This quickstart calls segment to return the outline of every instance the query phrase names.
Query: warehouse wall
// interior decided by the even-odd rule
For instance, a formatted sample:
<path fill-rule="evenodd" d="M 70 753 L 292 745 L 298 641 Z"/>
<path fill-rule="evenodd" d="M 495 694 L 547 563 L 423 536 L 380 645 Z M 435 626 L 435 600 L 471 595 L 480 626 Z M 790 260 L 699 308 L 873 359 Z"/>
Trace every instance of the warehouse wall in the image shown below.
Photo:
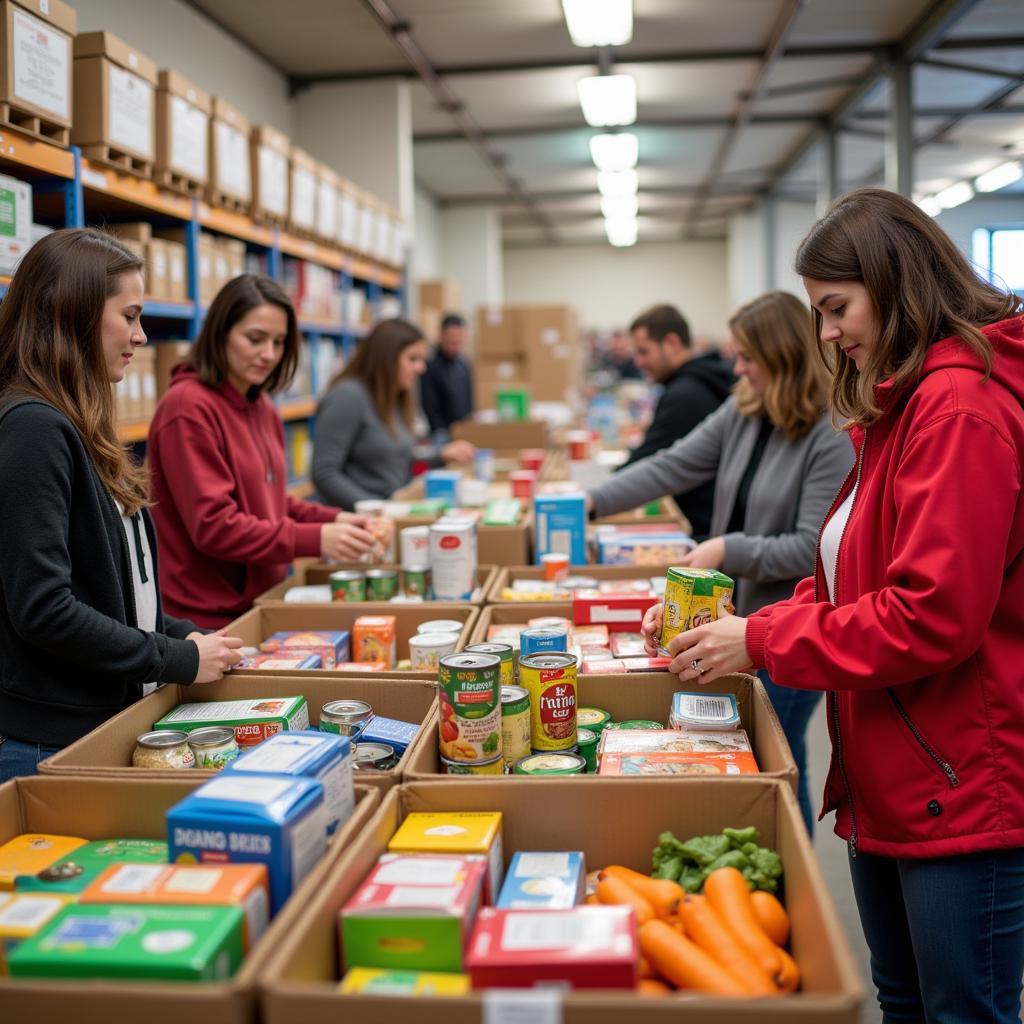
<path fill-rule="evenodd" d="M 414 199 L 414 237 L 411 276 L 414 280 L 435 279 L 444 275 L 441 248 L 441 213 L 439 205 L 432 195 L 422 188 L 416 187 Z"/>
<path fill-rule="evenodd" d="M 285 76 L 188 5 L 177 0 L 164 0 L 159 4 L 137 0 L 69 0 L 78 15 L 78 31 L 110 30 L 157 62 L 158 66 L 174 68 L 203 88 L 235 105 L 253 121 L 269 123 L 288 134 L 293 132 L 293 115 Z"/>
<path fill-rule="evenodd" d="M 971 236 L 974 228 L 1024 227 L 1024 194 L 1019 193 L 1014 196 L 997 194 L 977 197 L 973 200 L 953 209 L 944 211 L 936 218 L 939 225 L 950 234 L 961 250 L 971 256 Z"/>

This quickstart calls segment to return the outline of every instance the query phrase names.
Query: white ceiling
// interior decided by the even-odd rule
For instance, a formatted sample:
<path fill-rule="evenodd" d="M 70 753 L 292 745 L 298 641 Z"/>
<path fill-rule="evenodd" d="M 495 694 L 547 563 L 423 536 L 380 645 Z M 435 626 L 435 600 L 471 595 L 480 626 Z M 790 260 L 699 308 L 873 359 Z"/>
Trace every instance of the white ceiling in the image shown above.
<path fill-rule="evenodd" d="M 806 144 L 823 120 L 843 105 L 857 83 L 877 72 L 878 47 L 896 47 L 943 3 L 934 0 L 806 0 L 765 80 L 750 121 L 733 137 L 717 179 L 708 178 L 746 92 L 757 84 L 765 48 L 786 5 L 784 0 L 634 0 L 634 39 L 614 54 L 613 68 L 637 79 L 641 238 L 667 238 L 724 233 L 727 216 L 770 187 L 792 197 L 814 200 L 819 178 L 819 152 Z M 412 37 L 487 137 L 509 175 L 535 200 L 561 242 L 603 238 L 596 181 L 588 150 L 589 130 L 580 114 L 575 82 L 597 70 L 597 53 L 571 45 L 557 0 L 388 0 L 394 14 L 408 23 Z M 507 182 L 464 139 L 451 115 L 439 107 L 363 0 L 248 0 L 192 0 L 293 79 L 390 73 L 411 77 L 416 180 L 443 204 L 492 203 L 502 210 L 506 243 L 540 242 L 545 230 L 507 189 Z M 941 144 L 921 146 L 917 152 L 915 188 L 929 191 L 992 167 L 1024 144 L 1024 113 L 966 117 L 948 131 Z M 1021 87 L 1003 103 L 1024 107 L 1024 46 L 992 46 L 992 40 L 1019 41 L 1024 35 L 1024 0 L 978 0 L 926 57 L 1020 74 Z M 890 96 L 884 79 L 855 105 L 839 143 L 841 185 L 846 188 L 880 180 Z M 918 65 L 912 74 L 916 109 L 982 105 L 1012 81 L 1004 76 Z M 947 126 L 947 118 L 917 117 L 913 127 L 918 141 Z M 694 192 L 706 193 L 694 219 Z M 986 44 L 968 49 L 954 44 L 972 39 Z"/>

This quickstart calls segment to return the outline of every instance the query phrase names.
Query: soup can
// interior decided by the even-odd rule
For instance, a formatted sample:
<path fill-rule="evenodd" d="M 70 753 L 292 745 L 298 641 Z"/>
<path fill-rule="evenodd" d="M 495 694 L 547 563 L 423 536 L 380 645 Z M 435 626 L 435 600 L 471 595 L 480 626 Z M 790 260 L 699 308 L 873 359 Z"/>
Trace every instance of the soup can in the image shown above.
<path fill-rule="evenodd" d="M 398 574 L 396 570 L 384 569 L 372 569 L 366 571 L 366 600 L 371 601 L 388 601 L 398 594 Z"/>
<path fill-rule="evenodd" d="M 600 733 L 596 733 L 589 729 L 577 727 L 578 753 L 585 758 L 586 766 L 586 771 L 593 774 L 597 772 L 597 754 L 600 737 Z"/>
<path fill-rule="evenodd" d="M 591 456 L 591 437 L 589 432 L 584 430 L 568 431 L 567 438 L 569 453 L 569 459 L 572 461 L 581 461 L 588 460 Z"/>
<path fill-rule="evenodd" d="M 588 729 L 598 735 L 612 723 L 612 716 L 607 710 L 591 707 L 582 707 L 577 709 L 577 721 L 578 727 Z"/>
<path fill-rule="evenodd" d="M 349 570 L 344 570 L 331 573 L 329 579 L 332 601 L 356 601 L 360 602 L 366 600 L 367 584 L 366 575 L 363 571 Z"/>
<path fill-rule="evenodd" d="M 519 658 L 519 683 L 529 692 L 531 708 L 531 747 L 536 752 L 564 751 L 577 746 L 577 660 L 575 656 L 563 653 L 544 653 Z"/>
<path fill-rule="evenodd" d="M 520 659 L 536 654 L 561 653 L 566 653 L 568 648 L 568 631 L 563 627 L 531 627 L 520 632 Z"/>
<path fill-rule="evenodd" d="M 734 611 L 732 600 L 734 583 L 731 578 L 716 570 L 682 567 L 670 567 L 667 573 L 663 619 L 659 643 L 659 654 L 668 655 L 668 645 L 673 638 L 681 633 L 730 614 Z"/>
<path fill-rule="evenodd" d="M 455 653 L 459 638 L 457 634 L 449 633 L 419 633 L 409 638 L 409 651 L 412 670 L 424 670 L 437 671 L 441 656 Z"/>
<path fill-rule="evenodd" d="M 188 734 L 188 742 L 195 758 L 196 768 L 220 770 L 239 757 L 239 749 L 233 727 L 212 726 L 194 730 Z"/>
<path fill-rule="evenodd" d="M 426 565 L 429 559 L 429 527 L 425 525 L 403 528 L 399 535 L 401 562 L 402 568 Z"/>
<path fill-rule="evenodd" d="M 586 766 L 585 759 L 578 753 L 552 753 L 546 752 L 533 754 L 520 760 L 515 767 L 515 774 L 542 777 L 577 775 L 585 774 Z"/>
<path fill-rule="evenodd" d="M 511 771 L 519 760 L 529 755 L 532 749 L 530 706 L 530 694 L 524 687 L 513 685 L 502 685 L 501 690 L 502 720 L 502 756 Z"/>
<path fill-rule="evenodd" d="M 349 737 L 353 741 L 357 740 L 373 716 L 372 706 L 368 702 L 357 700 L 338 700 L 324 704 L 321 710 L 319 723 L 320 731 L 333 733 Z"/>
<path fill-rule="evenodd" d="M 514 654 L 512 646 L 506 643 L 493 642 L 486 642 L 466 646 L 465 651 L 470 653 L 493 654 L 498 656 L 501 660 L 501 667 L 500 680 L 503 687 L 512 684 L 514 680 Z"/>
<path fill-rule="evenodd" d="M 485 776 L 503 775 L 505 771 L 505 763 L 504 758 L 500 755 L 489 760 L 481 762 L 457 762 L 448 760 L 443 757 L 440 758 L 443 772 L 449 775 L 462 775 Z"/>
<path fill-rule="evenodd" d="M 432 595 L 432 574 L 428 564 L 417 564 L 402 569 L 402 591 L 406 597 L 420 597 L 426 600 L 430 599 Z"/>
<path fill-rule="evenodd" d="M 460 636 L 463 629 L 464 623 L 455 619 L 436 619 L 422 622 L 417 628 L 417 633 L 454 633 Z"/>
<path fill-rule="evenodd" d="M 510 473 L 509 478 L 513 498 L 528 501 L 533 498 L 537 474 L 531 470 L 518 470 Z"/>
<path fill-rule="evenodd" d="M 568 576 L 570 562 L 568 554 L 551 552 L 541 556 L 541 561 L 545 581 L 556 582 L 563 580 Z"/>
<path fill-rule="evenodd" d="M 441 656 L 438 667 L 439 747 L 441 756 L 450 761 L 476 763 L 490 760 L 501 753 L 501 708 L 500 659 L 497 655 L 461 653 Z"/>

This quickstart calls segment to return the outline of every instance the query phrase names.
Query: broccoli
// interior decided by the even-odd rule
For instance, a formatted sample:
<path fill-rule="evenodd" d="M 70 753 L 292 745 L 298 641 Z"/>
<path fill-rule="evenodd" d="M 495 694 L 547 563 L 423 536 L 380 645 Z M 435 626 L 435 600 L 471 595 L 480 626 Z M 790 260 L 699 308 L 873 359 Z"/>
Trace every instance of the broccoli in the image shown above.
<path fill-rule="evenodd" d="M 744 829 L 740 829 L 726 828 L 722 830 L 722 835 L 726 837 L 734 848 L 740 849 L 746 844 L 750 843 L 757 844 L 760 837 L 757 828 L 752 826 Z"/>
<path fill-rule="evenodd" d="M 652 855 L 653 877 L 676 881 L 689 893 L 697 893 L 702 889 L 704 881 L 713 871 L 723 867 L 733 867 L 740 871 L 751 888 L 775 892 L 782 874 L 781 860 L 775 851 L 759 846 L 759 833 L 755 827 L 742 829 L 724 829 L 720 835 L 697 836 L 681 843 L 670 830 L 662 833 Z"/>

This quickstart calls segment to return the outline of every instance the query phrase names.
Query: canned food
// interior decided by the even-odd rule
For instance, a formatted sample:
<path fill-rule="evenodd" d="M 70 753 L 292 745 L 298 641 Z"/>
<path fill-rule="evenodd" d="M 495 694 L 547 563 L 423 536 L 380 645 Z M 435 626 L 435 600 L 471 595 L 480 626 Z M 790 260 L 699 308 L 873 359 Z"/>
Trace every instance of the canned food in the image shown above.
<path fill-rule="evenodd" d="M 628 720 L 623 722 L 611 723 L 606 728 L 620 730 L 662 730 L 665 728 L 663 724 L 650 720 Z"/>
<path fill-rule="evenodd" d="M 429 527 L 425 525 L 404 528 L 400 532 L 401 567 L 405 568 L 429 564 Z"/>
<path fill-rule="evenodd" d="M 500 755 L 487 761 L 473 763 L 469 762 L 454 762 L 441 757 L 442 770 L 447 775 L 501 775 L 505 773 L 505 765 L 504 758 Z"/>
<path fill-rule="evenodd" d="M 568 574 L 570 562 L 568 554 L 562 553 L 549 552 L 541 556 L 541 562 L 543 569 L 545 581 L 557 582 L 566 578 Z"/>
<path fill-rule="evenodd" d="M 584 773 L 586 769 L 585 759 L 581 755 L 574 753 L 541 753 L 533 754 L 520 760 L 515 767 L 515 774 L 534 776 L 558 776 L 579 775 Z"/>
<path fill-rule="evenodd" d="M 577 715 L 577 727 L 586 728 L 598 734 L 598 735 L 612 723 L 612 715 L 607 710 L 591 707 L 578 708 Z"/>
<path fill-rule="evenodd" d="M 586 764 L 586 772 L 591 773 L 597 773 L 597 752 L 600 738 L 600 734 L 585 728 L 577 728 L 577 742 L 579 754 L 584 757 Z"/>
<path fill-rule="evenodd" d="M 188 743 L 188 735 L 177 730 L 167 729 L 143 733 L 137 739 L 132 758 L 132 767 L 167 769 L 192 769 L 195 764 L 195 757 Z"/>
<path fill-rule="evenodd" d="M 412 670 L 437 670 L 440 657 L 454 653 L 459 639 L 458 635 L 451 633 L 419 633 L 409 638 L 410 661 Z"/>
<path fill-rule="evenodd" d="M 583 430 L 575 430 L 569 432 L 567 436 L 569 451 L 569 459 L 572 461 L 583 461 L 590 459 L 591 439 L 590 432 Z"/>
<path fill-rule="evenodd" d="M 504 684 L 501 688 L 502 733 L 502 755 L 510 771 L 517 762 L 531 753 L 531 737 L 530 694 L 524 687 Z"/>
<path fill-rule="evenodd" d="M 529 470 L 518 470 L 510 473 L 509 478 L 513 498 L 528 501 L 533 498 L 535 484 L 537 476 L 536 472 Z"/>
<path fill-rule="evenodd" d="M 347 736 L 355 742 L 374 715 L 372 707 L 368 702 L 357 700 L 338 700 L 324 704 L 321 710 L 319 726 L 321 731 Z"/>
<path fill-rule="evenodd" d="M 573 625 L 572 619 L 558 616 L 541 616 L 529 620 L 528 625 L 532 628 L 559 628 L 567 632 Z"/>
<path fill-rule="evenodd" d="M 432 587 L 436 600 L 470 601 L 477 586 L 477 531 L 475 522 L 464 520 L 436 522 L 429 527 L 429 560 L 432 572 Z"/>
<path fill-rule="evenodd" d="M 374 742 L 370 743 L 357 743 L 353 748 L 353 770 L 374 770 L 383 771 L 393 769 L 398 763 L 399 759 L 393 747 L 384 743 Z"/>
<path fill-rule="evenodd" d="M 460 635 L 464 625 L 462 621 L 451 619 L 438 619 L 424 622 L 417 627 L 417 633 L 454 633 Z"/>
<path fill-rule="evenodd" d="M 387 601 L 398 594 L 398 574 L 396 570 L 382 569 L 372 569 L 366 571 L 366 599 L 372 601 Z"/>
<path fill-rule="evenodd" d="M 534 654 L 567 652 L 568 646 L 568 631 L 563 627 L 533 627 L 520 631 L 520 659 Z"/>
<path fill-rule="evenodd" d="M 497 655 L 462 653 L 440 657 L 438 671 L 439 731 L 440 755 L 451 761 L 472 763 L 487 761 L 501 754 L 501 727 L 500 660 Z"/>
<path fill-rule="evenodd" d="M 188 734 L 188 742 L 195 758 L 196 768 L 220 770 L 239 757 L 239 749 L 233 727 L 212 726 L 195 730 Z"/>
<path fill-rule="evenodd" d="M 544 449 L 522 449 L 519 453 L 519 462 L 522 470 L 539 473 L 542 467 L 546 453 Z"/>
<path fill-rule="evenodd" d="M 563 751 L 575 746 L 577 741 L 577 660 L 575 656 L 563 653 L 548 653 L 519 658 L 519 682 L 529 692 L 531 707 L 531 746 L 534 751 Z"/>
<path fill-rule="evenodd" d="M 731 578 L 715 570 L 684 567 L 672 567 L 667 571 L 663 620 L 658 652 L 664 656 L 668 654 L 668 645 L 673 638 L 681 633 L 730 614 L 734 611 L 732 600 L 734 583 Z"/>
<path fill-rule="evenodd" d="M 427 600 L 431 597 L 432 583 L 432 575 L 429 565 L 414 565 L 402 569 L 402 589 L 405 597 L 420 597 Z"/>
<path fill-rule="evenodd" d="M 500 681 L 503 687 L 510 685 L 514 682 L 514 653 L 511 644 L 492 642 L 486 642 L 467 646 L 464 650 L 469 653 L 493 654 L 498 656 L 501 660 L 501 666 Z"/>
<path fill-rule="evenodd" d="M 328 578 L 331 591 L 332 601 L 366 601 L 366 575 L 361 571 L 343 570 L 331 573 Z"/>

